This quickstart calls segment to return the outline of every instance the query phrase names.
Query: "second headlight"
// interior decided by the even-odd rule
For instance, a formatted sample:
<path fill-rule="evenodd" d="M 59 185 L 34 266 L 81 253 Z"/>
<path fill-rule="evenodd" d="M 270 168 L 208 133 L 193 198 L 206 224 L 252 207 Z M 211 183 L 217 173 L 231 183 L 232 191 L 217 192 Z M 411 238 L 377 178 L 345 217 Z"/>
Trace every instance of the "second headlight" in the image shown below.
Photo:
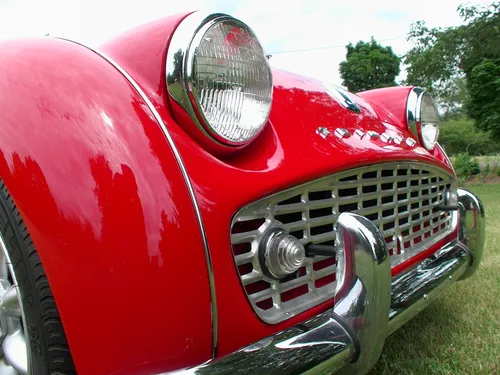
<path fill-rule="evenodd" d="M 409 129 L 427 150 L 433 150 L 438 140 L 439 132 L 440 120 L 436 105 L 430 94 L 421 88 L 415 87 L 410 92 L 407 101 L 407 121 Z"/>
<path fill-rule="evenodd" d="M 184 20 L 174 34 L 167 57 L 167 85 L 170 96 L 184 109 L 202 132 L 217 143 L 228 146 L 240 146 L 246 144 L 256 137 L 263 129 L 270 113 L 272 98 L 272 74 L 262 47 L 251 29 L 244 23 L 228 15 L 214 14 L 199 20 L 198 14 L 192 14 Z M 193 29 L 190 38 L 185 32 Z"/>

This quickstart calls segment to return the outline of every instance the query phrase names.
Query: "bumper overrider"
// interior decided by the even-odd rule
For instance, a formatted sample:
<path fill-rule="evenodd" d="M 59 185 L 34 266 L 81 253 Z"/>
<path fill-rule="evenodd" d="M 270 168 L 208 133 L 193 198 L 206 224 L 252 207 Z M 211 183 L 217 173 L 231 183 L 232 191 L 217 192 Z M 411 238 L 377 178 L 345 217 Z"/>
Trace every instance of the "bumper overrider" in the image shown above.
<path fill-rule="evenodd" d="M 464 189 L 458 189 L 458 196 L 460 215 L 458 239 L 442 247 L 436 253 L 405 273 L 392 278 L 388 251 L 380 230 L 369 220 L 356 214 L 342 213 L 339 217 L 336 230 L 343 245 L 337 251 L 344 251 L 347 260 L 345 274 L 345 284 L 333 309 L 318 315 L 300 324 L 261 340 L 220 359 L 180 372 L 194 374 L 228 374 L 245 373 L 262 374 L 331 373 L 336 371 L 340 374 L 364 374 L 374 366 L 380 356 L 386 337 L 421 311 L 455 281 L 470 277 L 476 270 L 481 260 L 484 246 L 485 224 L 484 210 L 481 201 L 472 193 Z"/>

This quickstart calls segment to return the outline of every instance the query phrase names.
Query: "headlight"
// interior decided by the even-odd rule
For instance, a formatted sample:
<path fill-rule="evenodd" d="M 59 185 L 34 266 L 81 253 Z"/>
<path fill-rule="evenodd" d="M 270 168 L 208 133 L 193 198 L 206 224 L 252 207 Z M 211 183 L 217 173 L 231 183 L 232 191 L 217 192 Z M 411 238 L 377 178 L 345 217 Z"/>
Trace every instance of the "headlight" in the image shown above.
<path fill-rule="evenodd" d="M 421 88 L 413 88 L 409 94 L 407 102 L 407 122 L 410 130 L 416 138 L 418 138 L 423 146 L 428 150 L 433 150 L 438 139 L 440 122 L 439 115 L 434 101 L 430 95 Z"/>
<path fill-rule="evenodd" d="M 189 115 L 198 128 L 207 136 L 220 144 L 232 146 L 240 146 L 252 141 L 263 129 L 270 113 L 272 98 L 272 74 L 262 47 L 254 33 L 246 24 L 228 15 L 216 14 L 204 17 L 194 13 L 189 16 L 180 24 L 171 41 L 167 57 L 167 85 L 169 94 Z"/>

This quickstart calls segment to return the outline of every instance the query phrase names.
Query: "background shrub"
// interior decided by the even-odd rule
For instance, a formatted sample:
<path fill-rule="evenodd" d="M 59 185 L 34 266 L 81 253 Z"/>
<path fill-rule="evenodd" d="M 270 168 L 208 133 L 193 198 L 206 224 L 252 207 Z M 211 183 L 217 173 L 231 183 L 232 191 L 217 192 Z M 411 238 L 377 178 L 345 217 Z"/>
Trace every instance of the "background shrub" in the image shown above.
<path fill-rule="evenodd" d="M 480 174 L 480 167 L 478 162 L 467 153 L 461 153 L 456 155 L 456 156 L 453 160 L 454 167 L 458 177 L 467 179 L 474 175 Z"/>
<path fill-rule="evenodd" d="M 456 119 L 452 119 L 442 122 L 440 129 L 439 143 L 442 145 L 448 155 L 452 156 L 461 153 L 466 153 L 473 156 L 480 155 L 486 155 L 500 152 L 500 142 L 493 142 L 489 133 L 476 129 L 473 121 L 463 117 Z"/>

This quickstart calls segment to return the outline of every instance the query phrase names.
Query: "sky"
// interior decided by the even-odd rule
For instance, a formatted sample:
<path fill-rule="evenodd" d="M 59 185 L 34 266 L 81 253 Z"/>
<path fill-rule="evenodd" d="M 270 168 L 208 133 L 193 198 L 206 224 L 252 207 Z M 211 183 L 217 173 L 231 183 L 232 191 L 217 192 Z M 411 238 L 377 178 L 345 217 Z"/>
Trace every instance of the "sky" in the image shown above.
<path fill-rule="evenodd" d="M 272 66 L 294 72 L 338 85 L 342 83 L 338 70 L 339 63 L 345 59 L 345 45 L 350 42 L 355 43 L 360 40 L 368 41 L 373 37 L 384 46 L 391 46 L 396 54 L 402 55 L 412 47 L 406 40 L 411 24 L 422 19 L 431 27 L 446 27 L 461 24 L 456 8 L 465 0 L 421 0 L 417 1 L 397 0 L 280 0 L 142 0 L 133 2 L 126 0 L 0 0 L 0 39 L 46 35 L 64 37 L 95 46 L 129 28 L 169 14 L 199 9 L 227 13 L 241 19 L 254 30 L 268 54 L 272 55 L 270 61 Z M 488 4 L 492 1 L 474 0 L 471 4 Z M 405 77 L 403 68 L 398 80 Z"/>

